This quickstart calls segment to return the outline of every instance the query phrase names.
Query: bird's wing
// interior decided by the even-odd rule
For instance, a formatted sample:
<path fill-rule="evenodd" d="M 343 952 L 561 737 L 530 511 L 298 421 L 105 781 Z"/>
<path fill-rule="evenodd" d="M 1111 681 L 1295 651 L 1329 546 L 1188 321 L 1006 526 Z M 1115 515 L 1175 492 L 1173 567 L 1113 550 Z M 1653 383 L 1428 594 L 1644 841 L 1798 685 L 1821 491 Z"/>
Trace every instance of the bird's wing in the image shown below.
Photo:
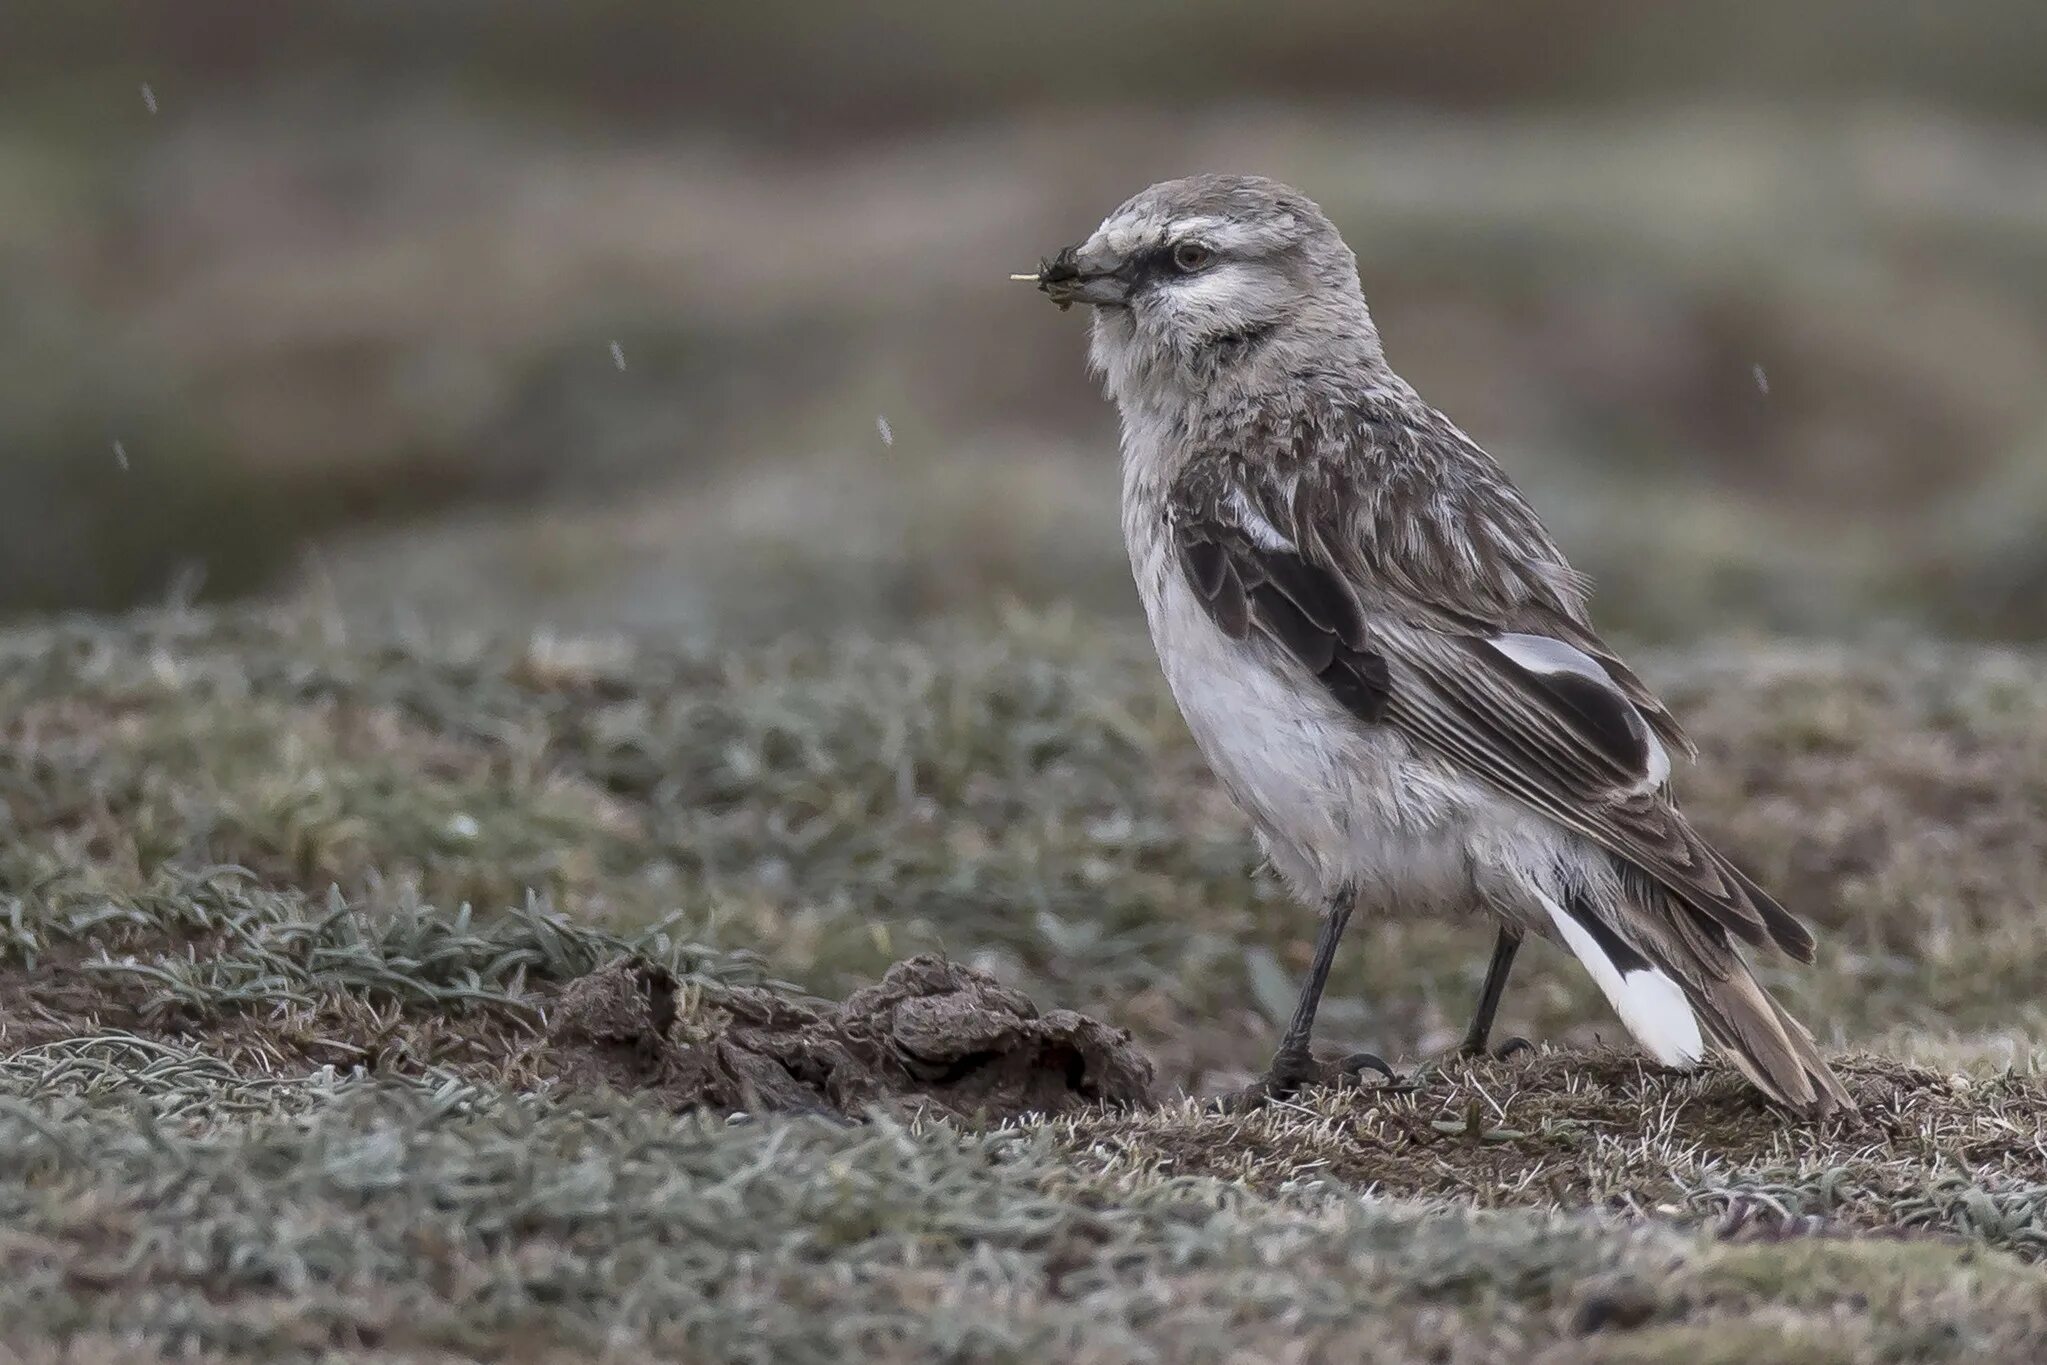
<path fill-rule="evenodd" d="M 1171 513 L 1175 543 L 1183 572 L 1211 618 L 1230 637 L 1244 641 L 1255 631 L 1279 646 L 1356 718 L 1371 723 L 1382 720 L 1391 687 L 1387 660 L 1368 637 L 1360 604 L 1343 578 L 1286 537 L 1233 486 L 1220 501 L 1199 505 L 1176 498 Z"/>
<path fill-rule="evenodd" d="M 1684 743 L 1675 723 L 1598 641 L 1572 602 L 1541 589 L 1570 581 L 1559 556 L 1548 570 L 1511 557 L 1520 587 L 1476 558 L 1473 544 L 1492 543 L 1484 529 L 1460 540 L 1453 527 L 1438 527 L 1445 563 L 1379 568 L 1371 557 L 1381 550 L 1350 520 L 1370 499 L 1342 496 L 1329 470 L 1296 470 L 1283 480 L 1253 474 L 1238 460 L 1192 461 L 1172 488 L 1167 513 L 1186 579 L 1219 627 L 1239 640 L 1257 632 L 1285 650 L 1359 720 L 1385 723 L 1499 791 L 1617 856 L 1693 911 L 1666 929 L 1695 943 L 1695 962 L 1728 963 L 1723 930 L 1756 945 L 1771 941 L 1807 961 L 1814 943 L 1805 928 L 1697 836 L 1669 796 L 1669 745 Z"/>

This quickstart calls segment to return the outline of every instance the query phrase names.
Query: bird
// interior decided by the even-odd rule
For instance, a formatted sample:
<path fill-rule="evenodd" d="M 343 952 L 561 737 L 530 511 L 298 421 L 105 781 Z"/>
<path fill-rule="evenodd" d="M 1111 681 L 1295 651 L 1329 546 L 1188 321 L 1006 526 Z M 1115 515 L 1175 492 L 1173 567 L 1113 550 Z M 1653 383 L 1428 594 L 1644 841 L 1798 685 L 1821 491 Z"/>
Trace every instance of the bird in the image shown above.
<path fill-rule="evenodd" d="M 1156 183 L 1115 208 L 1092 234 L 1021 275 L 1061 308 L 1091 309 L 1088 364 L 1120 414 L 1122 533 L 1162 673 L 1198 749 L 1254 830 L 1269 865 L 1319 919 L 1311 966 L 1256 1096 L 1287 1096 L 1328 1075 L 1310 1051 L 1314 1022 L 1343 933 L 1354 913 L 1473 915 L 1495 927 L 1494 948 L 1460 1053 L 1484 1056 L 1516 953 L 1529 935 L 1559 944 L 1581 963 L 1638 1044 L 1662 1066 L 1690 1071 L 1717 1048 L 1769 1101 L 1811 1119 L 1856 1107 L 1810 1035 L 1755 979 L 1749 952 L 1774 950 L 1809 964 L 1816 948 L 1811 931 L 1696 831 L 1672 794 L 1673 760 L 1698 757 L 1675 717 L 1593 629 L 1590 590 L 1500 464 L 1391 369 L 1361 286 L 1356 258 L 1328 216 L 1302 192 L 1264 177 L 1210 173 Z"/>

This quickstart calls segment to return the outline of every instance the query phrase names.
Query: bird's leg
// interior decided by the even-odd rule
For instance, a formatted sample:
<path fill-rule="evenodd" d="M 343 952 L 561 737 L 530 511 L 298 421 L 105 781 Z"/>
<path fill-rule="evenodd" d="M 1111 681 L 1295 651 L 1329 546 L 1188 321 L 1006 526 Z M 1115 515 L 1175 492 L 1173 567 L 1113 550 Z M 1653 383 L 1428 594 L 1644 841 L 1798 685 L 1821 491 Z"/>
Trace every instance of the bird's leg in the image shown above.
<path fill-rule="evenodd" d="M 1499 930 L 1475 1012 L 1458 1053 L 1467 1058 L 1491 1056 L 1504 1057 L 1531 1047 L 1524 1038 L 1509 1038 L 1494 1053 L 1488 1046 L 1493 1025 L 1515 958 L 1524 936 L 1522 931 L 1504 923 Z"/>
<path fill-rule="evenodd" d="M 1283 1098 L 1297 1092 L 1303 1085 L 1321 1078 L 1322 1072 L 1311 1053 L 1313 1025 L 1341 937 L 1352 913 L 1356 892 L 1345 889 L 1332 898 L 1322 915 L 1313 958 L 1290 1021 L 1281 1038 L 1264 1080 L 1254 1090 L 1261 1098 Z M 1342 1064 L 1345 1071 L 1376 1069 L 1389 1076 L 1393 1074 L 1384 1061 L 1370 1054 L 1359 1054 Z"/>

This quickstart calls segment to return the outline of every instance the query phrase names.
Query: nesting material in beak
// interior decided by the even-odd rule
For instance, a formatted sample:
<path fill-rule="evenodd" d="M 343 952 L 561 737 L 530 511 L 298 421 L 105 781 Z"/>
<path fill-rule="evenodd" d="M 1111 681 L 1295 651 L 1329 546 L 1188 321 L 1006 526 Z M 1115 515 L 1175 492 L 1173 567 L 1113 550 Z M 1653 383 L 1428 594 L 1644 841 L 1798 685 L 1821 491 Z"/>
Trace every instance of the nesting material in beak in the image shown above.
<path fill-rule="evenodd" d="M 1053 294 L 1046 273 L 1052 269 L 1051 262 L 1046 262 L 1037 272 L 1012 274 L 1007 277 L 1012 281 L 1033 283 L 1050 296 L 1062 312 L 1071 308 L 1071 300 Z"/>
<path fill-rule="evenodd" d="M 1070 246 L 1063 249 L 1053 258 L 1043 261 L 1036 275 L 1012 277 L 1021 280 L 1033 280 L 1041 291 L 1064 312 L 1077 302 L 1100 306 L 1122 305 L 1128 301 L 1129 285 L 1120 274 L 1082 267 L 1078 248 Z"/>

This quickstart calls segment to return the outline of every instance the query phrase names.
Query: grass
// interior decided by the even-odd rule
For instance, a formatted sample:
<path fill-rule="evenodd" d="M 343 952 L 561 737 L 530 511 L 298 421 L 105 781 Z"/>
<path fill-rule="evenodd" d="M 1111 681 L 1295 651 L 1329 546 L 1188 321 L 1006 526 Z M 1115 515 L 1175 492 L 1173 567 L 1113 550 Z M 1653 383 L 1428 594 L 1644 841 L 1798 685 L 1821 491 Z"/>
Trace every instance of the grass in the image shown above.
<path fill-rule="evenodd" d="M 1513 1063 L 1431 1065 L 1469 1006 L 1486 943 L 1480 924 L 1364 923 L 1340 966 L 1325 1038 L 1406 1055 L 1413 1085 L 1320 1093 L 1249 1116 L 1188 1100 L 1039 1119 L 891 1104 L 858 1125 L 677 1108 L 674 1084 L 591 1089 L 564 1057 L 565 988 L 620 960 L 679 983 L 658 1047 L 716 1061 L 764 1010 L 804 1019 L 918 949 L 941 948 L 1037 998 L 1133 1029 L 1170 1097 L 1228 1086 L 1257 1064 L 1306 947 L 1303 916 L 1272 887 L 1174 720 L 1148 659 L 1076 619 L 1030 616 L 888 644 L 850 636 L 741 651 L 445 632 L 364 634 L 300 616 L 249 613 L 62 622 L 0 635 L 0 1321 L 11 1350 L 51 1360 L 354 1353 L 396 1359 L 617 1353 L 684 1359 L 1482 1359 L 2033 1359 L 2047 1336 L 2047 1160 L 2037 1143 L 2047 1092 L 2034 1066 L 2047 947 L 2038 919 L 2047 858 L 2047 718 L 2034 655 L 1986 650 L 1714 652 L 1649 661 L 1708 752 L 1682 789 L 1700 819 L 1824 930 L 1820 964 L 1772 980 L 1846 1055 L 1860 1119 L 1789 1129 L 1725 1072 L 1669 1076 L 1599 1044 L 1619 1035 L 1575 971 L 1541 954 L 1517 977 L 1505 1023 L 1544 1045 Z"/>
<path fill-rule="evenodd" d="M 1141 646 L 1071 617 L 1020 616 L 995 629 L 948 628 L 899 644 L 846 636 L 736 651 L 530 636 L 353 636 L 330 623 L 244 614 L 72 623 L 0 637 L 0 786 L 11 824 L 0 869 L 45 897 L 139 896 L 163 873 L 225 864 L 247 868 L 265 894 L 340 895 L 379 915 L 419 902 L 489 914 L 527 902 L 627 935 L 673 914 L 716 950 L 766 952 L 778 976 L 836 997 L 917 951 L 942 949 L 1045 997 L 1133 1026 L 1180 1085 L 1253 1064 L 1307 954 L 1302 911 L 1256 869 L 1255 849 L 1192 750 Z M 1889 1042 L 1889 1032 L 1979 1049 L 2039 1034 L 2047 985 L 2047 704 L 2030 654 L 1904 646 L 1878 652 L 1780 648 L 1646 661 L 1707 752 L 1680 788 L 1695 817 L 1823 932 L 1818 970 L 1767 966 L 1773 984 L 1828 1037 Z M 1446 1046 L 1462 1023 L 1484 961 L 1482 924 L 1378 918 L 1358 928 L 1329 1017 L 1332 1036 L 1413 1053 Z M 1579 1044 L 1613 1034 L 1595 994 L 1554 956 L 1538 955 L 1508 1000 L 1507 1028 Z"/>
<path fill-rule="evenodd" d="M 2041 1274 L 2003 1253 L 1933 1242 L 1717 1243 L 1657 1226 L 1547 1213 L 1497 1214 L 1314 1195 L 1260 1199 L 1212 1178 L 1130 1177 L 1089 1168 L 1027 1131 L 970 1134 L 885 1121 L 851 1132 L 798 1120 L 763 1129 L 681 1119 L 610 1100 L 561 1103 L 343 1089 L 308 1119 L 259 1112 L 206 1132 L 169 1131 L 133 1113 L 73 1102 L 32 1124 L 14 1107 L 0 1113 L 0 1144 L 9 1153 L 6 1314 L 16 1331 L 224 1352 L 365 1351 L 392 1357 L 479 1353 L 543 1360 L 582 1351 L 741 1361 L 1253 1359 L 1287 1346 L 1319 1358 L 1406 1359 L 1621 1337 L 1631 1359 L 1677 1359 L 1680 1344 L 1762 1348 L 1761 1358 L 1824 1339 L 1833 1359 L 1872 1358 L 1872 1345 L 1929 1359 L 2022 1359 L 2044 1322 Z"/>

